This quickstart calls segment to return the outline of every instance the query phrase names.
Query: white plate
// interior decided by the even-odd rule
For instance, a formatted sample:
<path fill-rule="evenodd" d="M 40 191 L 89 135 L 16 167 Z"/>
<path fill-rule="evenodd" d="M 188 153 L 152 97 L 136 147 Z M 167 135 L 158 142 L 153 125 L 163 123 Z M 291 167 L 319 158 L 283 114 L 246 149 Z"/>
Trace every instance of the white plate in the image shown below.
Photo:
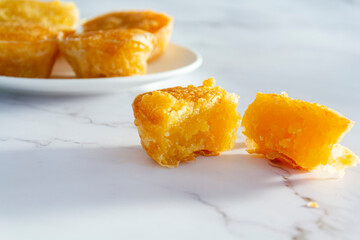
<path fill-rule="evenodd" d="M 146 75 L 125 77 L 76 79 L 73 71 L 66 61 L 61 56 L 56 62 L 51 77 L 47 79 L 33 78 L 27 78 L 0 76 L 0 89 L 7 91 L 14 92 L 57 95 L 62 94 L 96 94 L 113 92 L 126 89 L 138 87 L 142 85 L 167 79 L 176 76 L 191 72 L 197 69 L 202 63 L 202 58 L 198 51 L 174 44 L 169 44 L 169 46 L 164 54 L 158 59 L 148 64 L 148 72 Z"/>

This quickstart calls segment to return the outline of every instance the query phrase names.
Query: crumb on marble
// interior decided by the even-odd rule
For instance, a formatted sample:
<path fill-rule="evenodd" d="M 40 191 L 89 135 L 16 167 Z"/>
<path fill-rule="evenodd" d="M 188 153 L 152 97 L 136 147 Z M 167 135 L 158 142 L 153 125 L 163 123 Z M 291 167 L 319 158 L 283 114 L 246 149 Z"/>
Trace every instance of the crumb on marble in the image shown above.
<path fill-rule="evenodd" d="M 319 204 L 317 202 L 313 201 L 309 201 L 306 205 L 308 208 L 319 208 Z"/>

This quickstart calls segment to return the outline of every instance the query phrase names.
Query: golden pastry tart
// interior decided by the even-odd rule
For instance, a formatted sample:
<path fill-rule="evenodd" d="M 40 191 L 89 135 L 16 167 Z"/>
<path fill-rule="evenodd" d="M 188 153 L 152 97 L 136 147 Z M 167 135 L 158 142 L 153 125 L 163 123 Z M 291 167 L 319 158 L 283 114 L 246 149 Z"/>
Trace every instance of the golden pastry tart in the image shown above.
<path fill-rule="evenodd" d="M 172 30 L 173 24 L 173 18 L 163 13 L 158 13 L 151 11 L 124 11 L 122 12 L 115 12 L 106 14 L 95 18 L 88 21 L 83 24 L 84 31 L 91 31 L 111 29 L 127 29 L 136 28 L 144 30 L 154 34 L 155 36 L 153 45 L 154 47 L 151 54 L 149 59 L 150 61 L 160 56 L 165 50 L 168 45 L 170 38 Z"/>
<path fill-rule="evenodd" d="M 29 24 L 10 23 L 6 22 L 0 22 L 0 75 L 21 77 L 44 78 L 49 77 L 57 52 L 57 33 L 54 32 L 48 29 L 37 25 Z"/>
<path fill-rule="evenodd" d="M 124 30 L 118 29 L 111 30 L 88 32 L 69 36 L 59 42 L 61 52 L 70 64 L 78 77 L 83 78 L 109 77 L 137 75 L 145 74 L 147 69 L 147 60 L 153 48 L 152 42 L 153 38 L 153 34 L 137 29 Z"/>
<path fill-rule="evenodd" d="M 79 12 L 74 3 L 69 2 L 63 3 L 59 1 L 45 2 L 38 1 L 32 0 L 0 0 L 0 21 L 5 22 L 11 22 L 32 23 L 51 28 L 56 31 L 61 32 L 73 32 L 77 25 L 79 17 Z"/>
<path fill-rule="evenodd" d="M 147 154 L 163 167 L 177 167 L 181 161 L 193 161 L 197 155 L 212 156 L 217 155 L 224 151 L 230 150 L 233 146 L 237 136 L 236 132 L 240 124 L 240 115 L 236 110 L 238 103 L 239 96 L 233 93 L 229 93 L 220 87 L 215 87 L 215 80 L 212 78 L 203 81 L 203 86 L 195 87 L 191 85 L 187 87 L 176 87 L 145 93 L 137 96 L 132 105 L 134 113 L 136 125 L 141 139 L 141 143 Z"/>
<path fill-rule="evenodd" d="M 278 94 L 270 94 L 258 93 L 254 102 L 250 104 L 245 113 L 242 121 L 243 133 L 247 138 L 247 151 L 250 153 L 262 154 L 271 160 L 277 160 L 293 168 L 299 168 L 305 170 L 311 170 L 319 168 L 324 168 L 331 171 L 341 171 L 346 168 L 353 166 L 359 162 L 359 158 L 347 148 L 339 144 L 340 139 L 353 127 L 353 122 L 335 111 L 327 107 L 316 103 L 312 103 L 294 99 L 288 97 L 286 93 Z"/>

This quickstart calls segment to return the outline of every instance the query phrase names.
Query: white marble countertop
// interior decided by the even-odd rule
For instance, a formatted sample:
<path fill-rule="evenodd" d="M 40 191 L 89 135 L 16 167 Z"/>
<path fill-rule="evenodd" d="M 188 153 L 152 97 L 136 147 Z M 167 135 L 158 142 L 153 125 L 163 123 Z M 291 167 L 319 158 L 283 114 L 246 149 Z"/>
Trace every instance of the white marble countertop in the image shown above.
<path fill-rule="evenodd" d="M 198 157 L 196 161 L 173 169 L 161 168 L 145 154 L 140 145 L 137 131 L 133 124 L 131 104 L 136 95 L 141 92 L 177 85 L 200 84 L 203 79 L 214 76 L 222 87 L 241 96 L 239 110 L 242 114 L 257 92 L 288 92 L 289 96 L 323 104 L 335 109 L 351 119 L 360 122 L 360 43 L 360 2 L 355 0 L 273 1 L 258 0 L 254 1 L 124 1 L 106 0 L 99 1 L 77 0 L 83 18 L 118 9 L 153 9 L 175 15 L 176 23 L 172 41 L 198 49 L 204 57 L 204 65 L 194 73 L 134 90 L 111 95 L 80 97 L 50 97 L 22 96 L 0 92 L 0 238 L 5 240 L 20 239 L 77 239 L 308 239 L 360 239 L 360 167 L 348 169 L 344 178 L 339 179 L 313 173 L 300 174 L 287 172 L 270 166 L 266 160 L 247 155 L 240 137 L 235 149 L 216 157 Z M 354 128 L 343 140 L 343 144 L 359 154 L 360 124 L 355 124 Z M 319 203 L 320 208 L 315 209 L 304 207 L 310 198 Z"/>

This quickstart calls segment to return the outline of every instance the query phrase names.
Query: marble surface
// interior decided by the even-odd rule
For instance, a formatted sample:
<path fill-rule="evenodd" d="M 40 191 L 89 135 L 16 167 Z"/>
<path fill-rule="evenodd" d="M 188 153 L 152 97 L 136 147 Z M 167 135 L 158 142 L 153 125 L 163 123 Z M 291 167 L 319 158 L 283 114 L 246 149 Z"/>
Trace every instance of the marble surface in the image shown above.
<path fill-rule="evenodd" d="M 341 0 L 269 1 L 262 0 L 248 1 L 125 1 L 105 0 L 99 1 L 77 0 L 83 17 L 89 17 L 112 10 L 148 8 L 166 12 L 175 16 L 176 22 L 172 41 L 198 49 L 204 57 L 204 65 L 194 73 L 129 91 L 123 91 L 112 95 L 77 97 L 26 96 L 0 92 L 0 238 L 5 240 L 18 239 L 246 239 L 358 239 L 360 234 L 360 167 L 348 169 L 344 178 L 316 173 L 297 173 L 271 166 L 266 160 L 249 155 L 245 152 L 243 140 L 240 136 L 234 149 L 216 157 L 198 157 L 196 162 L 181 165 L 178 169 L 163 169 L 153 162 L 141 148 L 137 131 L 133 124 L 131 104 L 137 93 L 176 85 L 199 84 L 204 79 L 214 75 L 219 85 L 240 95 L 239 112 L 243 113 L 258 91 L 279 93 L 284 90 L 292 97 L 321 103 L 337 110 L 355 121 L 360 121 L 360 84 L 360 1 Z M 359 154 L 360 124 L 355 124 L 354 128 L 343 140 L 343 144 Z M 305 207 L 311 199 L 321 206 L 317 209 Z"/>

